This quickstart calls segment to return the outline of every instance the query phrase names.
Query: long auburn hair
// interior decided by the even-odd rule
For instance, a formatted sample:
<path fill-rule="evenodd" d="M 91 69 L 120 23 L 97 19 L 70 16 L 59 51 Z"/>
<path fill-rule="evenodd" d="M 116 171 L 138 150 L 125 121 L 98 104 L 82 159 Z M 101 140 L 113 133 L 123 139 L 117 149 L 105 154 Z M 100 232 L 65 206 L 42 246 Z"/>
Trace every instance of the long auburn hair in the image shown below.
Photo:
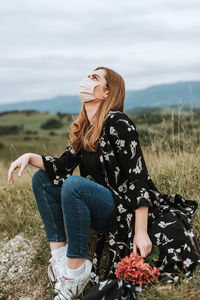
<path fill-rule="evenodd" d="M 94 152 L 97 150 L 98 142 L 101 132 L 104 120 L 105 117 L 110 110 L 118 110 L 123 112 L 124 108 L 125 88 L 125 83 L 123 78 L 116 72 L 108 68 L 104 67 L 98 67 L 94 70 L 105 69 L 105 77 L 107 84 L 109 88 L 109 93 L 106 99 L 101 102 L 95 114 L 94 121 L 89 129 L 90 123 L 88 119 L 84 103 L 83 103 L 77 120 L 73 121 L 70 125 L 71 132 L 69 136 L 69 143 L 75 152 L 76 154 L 83 148 L 89 151 Z"/>

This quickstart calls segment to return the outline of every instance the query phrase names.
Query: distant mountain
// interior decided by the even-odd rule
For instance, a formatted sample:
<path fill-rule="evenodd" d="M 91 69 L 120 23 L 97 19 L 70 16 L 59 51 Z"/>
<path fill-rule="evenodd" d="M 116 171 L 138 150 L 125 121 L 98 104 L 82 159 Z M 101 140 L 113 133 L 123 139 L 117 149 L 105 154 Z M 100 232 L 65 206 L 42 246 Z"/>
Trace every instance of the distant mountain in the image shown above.
<path fill-rule="evenodd" d="M 182 82 L 170 84 L 164 84 L 152 86 L 148 88 L 140 90 L 135 91 L 127 90 L 126 95 L 124 109 L 125 112 L 131 112 L 135 110 L 133 109 L 140 108 L 163 107 L 180 105 L 183 104 L 193 104 L 196 106 L 200 106 L 200 81 L 192 81 L 190 82 Z M 66 113 L 79 113 L 82 104 L 77 96 L 71 95 L 61 95 L 50 99 L 25 102 L 12 103 L 8 104 L 4 104 L 0 105 L 0 112 L 6 111 L 17 110 L 37 110 L 43 112 L 55 113 L 59 112 Z"/>
<path fill-rule="evenodd" d="M 4 111 L 19 110 L 37 110 L 41 112 L 58 113 L 56 112 L 69 113 L 77 113 L 79 112 L 81 107 L 81 103 L 78 97 L 73 95 L 69 96 L 70 95 L 61 95 L 50 99 L 38 100 L 34 101 L 22 102 L 15 103 L 5 104 L 0 105 L 0 112 Z"/>
<path fill-rule="evenodd" d="M 142 90 L 134 91 L 126 91 L 126 98 L 125 102 L 126 104 L 125 108 L 129 111 L 135 108 L 163 107 L 171 106 L 175 106 L 185 104 L 193 104 L 196 106 L 200 106 L 200 82 L 191 82 L 182 82 L 170 84 L 165 84 L 153 86 Z"/>

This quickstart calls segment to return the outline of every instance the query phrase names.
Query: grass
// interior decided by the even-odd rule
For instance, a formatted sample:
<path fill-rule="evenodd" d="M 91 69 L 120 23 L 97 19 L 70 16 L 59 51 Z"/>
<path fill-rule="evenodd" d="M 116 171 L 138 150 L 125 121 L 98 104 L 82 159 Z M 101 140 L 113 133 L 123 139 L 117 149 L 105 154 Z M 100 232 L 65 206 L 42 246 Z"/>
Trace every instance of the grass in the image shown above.
<path fill-rule="evenodd" d="M 1 243 L 6 238 L 13 238 L 19 233 L 23 232 L 27 240 L 34 242 L 35 252 L 31 261 L 31 268 L 32 272 L 27 273 L 19 282 L 18 277 L 12 283 L 12 289 L 2 288 L 0 299 L 18 299 L 23 295 L 31 295 L 33 299 L 53 299 L 53 289 L 50 284 L 47 277 L 47 267 L 50 256 L 50 252 L 46 240 L 44 227 L 37 209 L 31 185 L 31 177 L 36 169 L 30 166 L 27 167 L 28 173 L 24 172 L 22 178 L 18 178 L 16 171 L 14 176 L 16 180 L 14 185 L 7 184 L 7 172 L 10 163 L 20 155 L 26 152 L 31 152 L 41 154 L 51 154 L 56 156 L 62 153 L 66 145 L 63 137 L 64 129 L 55 136 L 50 137 L 47 133 L 39 132 L 38 135 L 33 135 L 30 140 L 24 140 L 25 134 L 5 136 L 0 140 L 4 147 L 0 149 L 1 158 L 0 163 L 1 172 L 0 175 L 0 221 Z M 175 123 L 175 116 L 161 116 L 159 123 L 153 122 L 154 117 L 144 116 L 131 116 L 134 120 L 140 134 L 141 131 L 141 142 L 149 173 L 157 187 L 163 194 L 172 193 L 178 193 L 182 195 L 187 199 L 197 200 L 200 204 L 200 175 L 199 171 L 200 151 L 200 144 L 198 139 L 199 131 L 196 125 L 197 120 L 195 115 L 188 114 L 178 115 Z M 152 285 L 139 294 L 138 299 L 158 300 L 189 299 L 200 300 L 199 289 L 200 291 L 199 270 L 197 270 L 192 281 L 187 280 L 183 281 L 178 285 L 169 286 L 158 283 Z M 200 241 L 200 210 L 198 209 L 193 219 L 193 225 L 196 236 Z M 79 174 L 78 166 L 73 174 Z M 26 122 L 23 118 L 23 113 L 20 120 Z M 39 116 L 34 116 L 35 122 Z M 8 114 L 7 119 L 12 118 Z M 2 121 L 0 115 L 0 126 Z M 90 243 L 94 240 L 92 236 Z M 6 277 L 3 282 L 6 283 Z M 14 148 L 9 145 L 13 144 Z"/>

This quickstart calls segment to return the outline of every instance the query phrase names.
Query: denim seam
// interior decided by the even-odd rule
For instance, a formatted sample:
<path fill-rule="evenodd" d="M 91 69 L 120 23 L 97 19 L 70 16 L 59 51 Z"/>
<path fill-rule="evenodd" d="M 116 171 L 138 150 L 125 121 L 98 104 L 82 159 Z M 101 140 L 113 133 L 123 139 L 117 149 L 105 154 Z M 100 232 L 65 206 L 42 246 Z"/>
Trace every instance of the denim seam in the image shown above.
<path fill-rule="evenodd" d="M 66 242 L 66 239 L 62 238 L 52 238 L 48 237 L 47 240 L 47 242 Z"/>
<path fill-rule="evenodd" d="M 80 235 L 80 231 L 79 234 L 79 245 L 80 256 L 84 258 L 86 255 L 83 255 L 83 251 L 80 247 L 82 245 L 81 240 L 82 236 Z M 76 202 L 78 207 L 79 215 L 79 230 L 80 228 L 80 224 L 81 226 L 80 221 L 80 206 L 76 200 Z M 86 254 L 87 252 L 87 250 L 88 246 L 86 249 Z"/>
<path fill-rule="evenodd" d="M 56 242 L 59 240 L 58 231 L 57 225 L 56 224 L 55 219 L 53 215 L 47 198 L 47 193 L 45 189 L 43 189 L 44 197 L 47 206 L 52 219 L 53 219 L 54 222 L 52 222 L 52 225 L 56 231 Z"/>
<path fill-rule="evenodd" d="M 78 201 L 74 201 L 75 209 L 76 212 L 78 212 L 76 215 L 76 222 L 78 225 L 78 235 L 77 239 L 78 243 L 79 254 L 77 255 L 69 254 L 69 257 L 76 258 L 82 258 L 86 257 L 87 254 L 84 254 L 83 255 L 83 250 L 80 248 L 81 244 L 80 225 L 81 227 L 80 220 L 80 209 Z M 86 248 L 86 253 L 87 253 L 87 249 Z M 65 223 L 66 229 L 67 227 Z M 69 252 L 69 247 L 68 250 Z M 62 204 L 62 201 L 61 202 Z"/>
<path fill-rule="evenodd" d="M 79 240 L 79 248 L 78 246 L 79 252 L 79 256 L 80 254 L 80 247 L 81 243 L 80 230 L 80 213 L 79 206 L 77 202 L 78 201 L 75 201 L 77 208 L 76 206 L 78 213 L 78 224 L 79 228 L 78 226 L 79 230 L 79 235 L 78 233 Z"/>
<path fill-rule="evenodd" d="M 81 257 L 80 248 L 81 243 L 80 234 L 80 213 L 79 206 L 77 202 L 78 201 L 75 201 L 75 205 L 76 205 L 75 211 L 79 212 L 78 213 L 78 218 L 76 213 L 76 215 L 77 219 L 76 217 L 76 222 L 78 225 L 78 231 L 79 229 L 78 238 L 77 236 L 78 243 L 79 255 L 73 255 L 69 254 L 69 258 L 70 257 L 78 258 Z"/>
<path fill-rule="evenodd" d="M 67 257 L 72 258 L 78 258 L 76 259 L 81 258 L 86 258 L 87 256 L 88 255 L 82 256 L 84 255 L 68 255 L 67 253 Z"/>
<path fill-rule="evenodd" d="M 97 196 L 98 194 L 98 197 L 102 200 L 106 199 L 102 197 L 101 198 L 101 194 L 100 193 L 96 194 L 98 193 L 85 192 L 81 192 L 79 191 L 80 194 L 89 194 L 93 196 Z M 113 197 L 112 198 L 114 206 L 115 204 Z M 100 195 L 100 198 L 99 196 Z"/>

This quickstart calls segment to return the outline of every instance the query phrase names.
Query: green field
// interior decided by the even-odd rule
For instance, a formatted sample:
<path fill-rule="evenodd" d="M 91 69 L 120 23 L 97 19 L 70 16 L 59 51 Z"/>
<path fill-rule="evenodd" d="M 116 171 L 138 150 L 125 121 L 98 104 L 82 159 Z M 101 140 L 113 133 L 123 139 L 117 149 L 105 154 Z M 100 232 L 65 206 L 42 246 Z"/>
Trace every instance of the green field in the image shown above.
<path fill-rule="evenodd" d="M 53 299 L 53 291 L 47 277 L 47 269 L 50 252 L 45 237 L 44 227 L 39 215 L 31 187 L 31 177 L 37 169 L 28 166 L 22 178 L 17 178 L 17 172 L 13 175 L 16 180 L 13 185 L 7 183 L 7 173 L 10 163 L 26 151 L 43 155 L 48 154 L 58 156 L 62 153 L 67 145 L 66 141 L 69 137 L 70 123 L 77 118 L 77 115 L 51 115 L 47 113 L 31 112 L 15 112 L 0 115 L 0 129 L 16 125 L 20 131 L 15 134 L 0 134 L 0 165 L 1 169 L 0 178 L 0 203 L 1 257 L 1 265 L 0 269 L 1 281 L 0 299 L 18 299 L 22 296 L 28 296 L 32 299 Z M 163 193 L 178 193 L 189 199 L 200 201 L 200 175 L 199 171 L 200 157 L 200 135 L 199 122 L 200 118 L 199 109 L 186 111 L 174 110 L 142 112 L 135 114 L 128 114 L 137 126 L 144 155 L 150 175 L 158 188 Z M 142 292 L 138 299 L 158 300 L 187 299 L 200 300 L 199 290 L 200 292 L 199 270 L 197 270 L 192 281 L 184 280 L 179 285 L 173 286 L 155 284 Z M 63 123 L 62 127 L 58 129 L 41 130 L 41 125 L 51 118 L 55 118 Z M 23 236 L 20 244 L 13 253 L 4 246 L 11 239 L 15 238 L 19 233 Z M 198 208 L 193 220 L 193 224 L 196 236 L 200 242 L 200 209 Z M 20 260 L 20 256 L 25 258 L 30 257 L 28 262 Z M 27 249 L 32 249 L 31 255 L 25 254 Z M 74 174 L 79 174 L 79 169 L 75 168 Z M 16 269 L 12 269 L 16 262 Z M 21 268 L 26 271 L 21 272 Z"/>

